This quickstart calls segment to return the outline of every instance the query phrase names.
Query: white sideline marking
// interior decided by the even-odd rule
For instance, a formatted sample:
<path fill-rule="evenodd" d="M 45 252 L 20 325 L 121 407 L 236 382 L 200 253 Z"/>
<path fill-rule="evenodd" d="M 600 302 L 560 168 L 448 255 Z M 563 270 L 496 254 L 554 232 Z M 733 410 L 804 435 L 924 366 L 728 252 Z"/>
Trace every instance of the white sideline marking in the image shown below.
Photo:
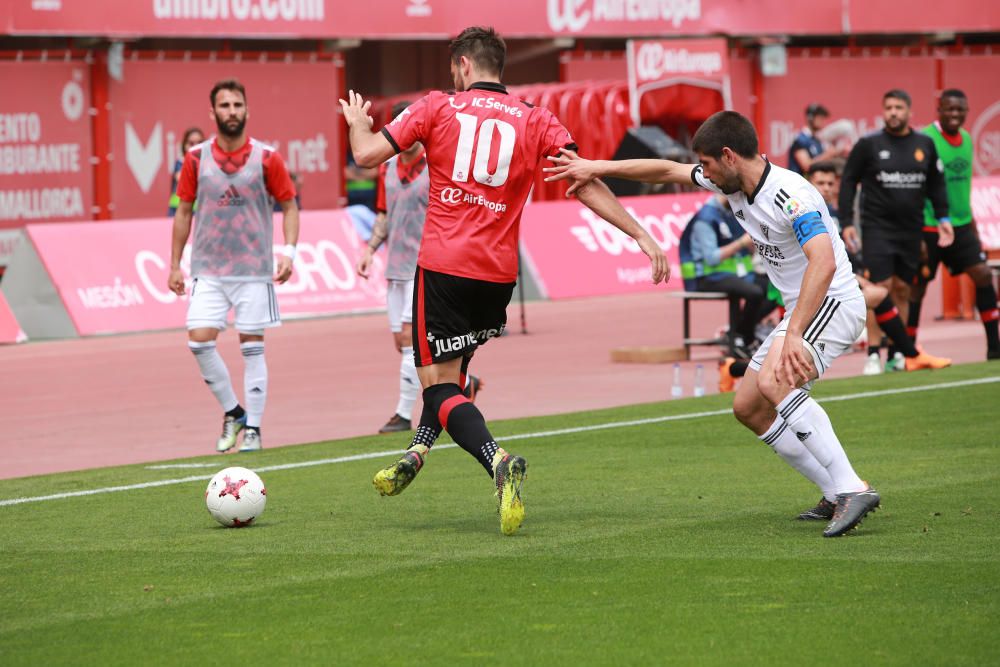
<path fill-rule="evenodd" d="M 600 430 L 731 414 L 731 409 L 723 409 L 600 424 L 530 433 L 517 434 L 498 438 L 502 441 L 529 439 Z M 42 496 L 16 498 L 0 500 L 0 507 L 28 503 L 166 486 L 210 479 L 212 475 L 195 475 L 181 478 L 61 493 Z M 822 398 L 823 403 L 951 388 L 995 383 L 1000 382 L 1000 376 L 901 388 L 870 391 Z M 257 472 L 284 470 L 386 457 L 398 454 L 400 449 L 374 452 L 331 458 L 258 467 Z M 173 467 L 218 466 L 212 463 L 174 464 Z M 459 446 L 451 443 L 435 444 L 435 449 L 449 449 Z M 158 466 L 165 469 L 171 465 Z"/>
<path fill-rule="evenodd" d="M 177 464 L 173 464 L 151 465 L 145 466 L 145 469 L 152 470 L 174 469 L 197 468 L 205 468 L 214 467 L 218 464 L 212 463 L 181 463 Z"/>

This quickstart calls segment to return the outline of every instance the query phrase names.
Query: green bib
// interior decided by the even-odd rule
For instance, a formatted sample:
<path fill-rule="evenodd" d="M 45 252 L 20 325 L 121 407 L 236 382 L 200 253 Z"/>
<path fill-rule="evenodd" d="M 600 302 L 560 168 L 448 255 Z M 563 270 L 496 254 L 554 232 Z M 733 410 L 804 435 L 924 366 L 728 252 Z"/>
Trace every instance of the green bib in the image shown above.
<path fill-rule="evenodd" d="M 971 137 L 966 130 L 960 129 L 962 144 L 956 147 L 949 143 L 934 123 L 924 129 L 924 133 L 932 138 L 944 169 L 951 224 L 956 227 L 969 224 L 972 220 L 971 199 L 973 164 L 973 146 Z M 937 227 L 937 220 L 934 215 L 933 208 L 929 201 L 925 201 L 925 226 Z"/>

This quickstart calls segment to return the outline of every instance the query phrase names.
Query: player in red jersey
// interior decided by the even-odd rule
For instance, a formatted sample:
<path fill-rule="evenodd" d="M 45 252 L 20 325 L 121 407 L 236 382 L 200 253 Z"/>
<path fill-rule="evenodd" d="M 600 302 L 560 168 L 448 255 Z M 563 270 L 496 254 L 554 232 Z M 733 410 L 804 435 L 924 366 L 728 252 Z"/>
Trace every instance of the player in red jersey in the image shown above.
<path fill-rule="evenodd" d="M 534 107 L 507 93 L 500 81 L 506 53 L 504 41 L 490 28 L 470 27 L 450 43 L 451 71 L 457 93 L 433 92 L 420 99 L 379 132 L 373 132 L 368 102 L 350 90 L 348 100 L 341 100 L 353 153 L 359 165 L 374 167 L 418 141 L 425 146 L 430 179 L 429 204 L 417 265 L 413 304 L 413 344 L 425 405 L 411 446 L 400 460 L 375 474 L 374 485 L 382 495 L 397 495 L 412 481 L 442 429 L 481 463 L 495 481 L 502 533 L 513 534 L 524 519 L 524 505 L 519 493 L 526 471 L 525 459 L 509 454 L 495 442 L 478 408 L 461 394 L 473 352 L 491 337 L 502 335 L 506 322 L 506 311 L 517 276 L 518 225 L 540 161 L 566 147 L 576 149 L 568 132 L 548 110 Z M 669 278 L 669 268 L 662 250 L 649 234 L 630 216 L 603 183 L 596 181 L 576 193 L 580 201 L 637 241 L 651 262 L 653 283 Z"/>

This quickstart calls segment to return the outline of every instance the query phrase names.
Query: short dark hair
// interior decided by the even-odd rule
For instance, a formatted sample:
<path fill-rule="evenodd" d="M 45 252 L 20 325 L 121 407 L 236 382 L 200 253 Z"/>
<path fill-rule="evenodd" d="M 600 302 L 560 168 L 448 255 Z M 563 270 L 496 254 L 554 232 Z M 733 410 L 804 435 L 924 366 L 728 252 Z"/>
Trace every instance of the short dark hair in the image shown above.
<path fill-rule="evenodd" d="M 391 119 L 394 119 L 402 113 L 412 103 L 408 100 L 402 100 L 396 102 L 391 109 Z"/>
<path fill-rule="evenodd" d="M 810 177 L 817 173 L 831 173 L 836 176 L 840 176 L 838 170 L 835 164 L 830 161 L 819 161 L 811 164 L 807 171 L 807 175 Z"/>
<path fill-rule="evenodd" d="M 912 101 L 910 95 L 905 91 L 901 89 L 891 89 L 884 94 L 882 100 L 884 104 L 886 99 L 897 99 L 903 101 L 906 105 L 908 107 L 912 106 Z"/>
<path fill-rule="evenodd" d="M 830 117 L 830 112 L 826 107 L 818 103 L 813 103 L 808 105 L 805 111 L 805 116 L 809 118 L 820 116 Z"/>
<path fill-rule="evenodd" d="M 504 68 L 506 52 L 506 46 L 504 41 L 495 31 L 492 27 L 473 26 L 465 29 L 449 44 L 451 61 L 457 64 L 463 55 L 474 63 L 476 67 L 484 73 L 501 76 Z"/>
<path fill-rule="evenodd" d="M 222 90 L 227 90 L 240 93 L 243 97 L 245 103 L 247 99 L 245 87 L 237 79 L 230 79 L 217 82 L 213 87 L 210 94 L 210 102 L 214 108 L 217 93 Z"/>
<path fill-rule="evenodd" d="M 753 158 L 759 154 L 759 147 L 757 135 L 752 123 L 745 117 L 734 111 L 721 111 L 712 115 L 699 127 L 694 136 L 692 144 L 692 150 L 697 153 L 707 155 L 716 159 L 721 157 L 723 148 L 728 147 L 738 155 L 745 158 Z"/>
<path fill-rule="evenodd" d="M 966 94 L 962 90 L 955 88 L 950 88 L 942 91 L 940 95 L 940 99 L 943 99 L 947 97 L 953 97 L 963 99 L 967 99 Z"/>

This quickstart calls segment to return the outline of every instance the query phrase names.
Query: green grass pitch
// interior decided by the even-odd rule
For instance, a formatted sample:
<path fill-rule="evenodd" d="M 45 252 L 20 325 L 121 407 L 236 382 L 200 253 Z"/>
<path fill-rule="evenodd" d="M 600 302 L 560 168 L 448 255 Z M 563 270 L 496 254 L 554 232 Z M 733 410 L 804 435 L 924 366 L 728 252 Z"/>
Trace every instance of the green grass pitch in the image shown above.
<path fill-rule="evenodd" d="M 206 512 L 202 497 L 208 476 L 227 465 L 265 467 L 404 448 L 406 436 L 382 436 L 267 450 L 255 455 L 202 457 L 212 468 L 154 469 L 139 465 L 0 482 L 0 500 L 196 476 L 205 480 L 0 507 L 0 665 L 256 664 L 261 665 L 551 665 L 995 665 L 1000 653 L 1000 381 L 902 393 L 902 388 L 998 377 L 996 362 L 930 372 L 822 382 L 813 393 L 819 399 L 884 390 L 898 392 L 823 403 L 856 467 L 883 495 L 883 508 L 845 539 L 823 539 L 822 524 L 793 520 L 819 493 L 726 414 L 512 440 L 505 446 L 527 458 L 526 523 L 511 539 L 500 536 L 490 481 L 475 461 L 456 447 L 432 452 L 417 481 L 399 498 L 378 498 L 370 478 L 392 456 L 260 472 L 268 487 L 268 506 L 258 525 L 245 529 L 221 529 Z M 727 409 L 731 396 L 710 397 L 491 424 L 496 435 L 503 436 Z"/>

